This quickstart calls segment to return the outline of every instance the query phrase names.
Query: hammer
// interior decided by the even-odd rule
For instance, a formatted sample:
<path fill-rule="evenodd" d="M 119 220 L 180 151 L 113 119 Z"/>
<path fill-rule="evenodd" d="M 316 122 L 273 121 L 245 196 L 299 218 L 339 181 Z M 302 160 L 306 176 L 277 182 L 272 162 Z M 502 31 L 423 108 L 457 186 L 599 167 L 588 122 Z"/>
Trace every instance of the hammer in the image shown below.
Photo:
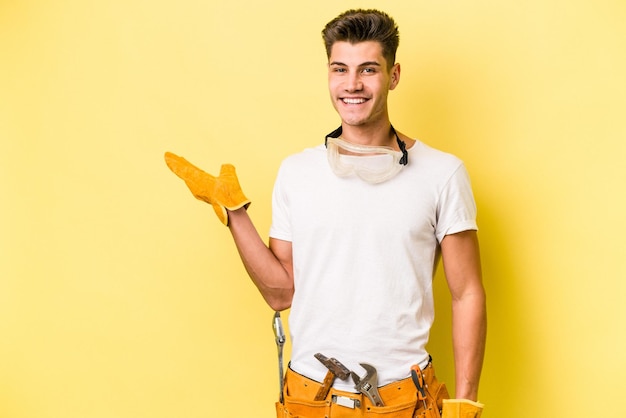
<path fill-rule="evenodd" d="M 329 359 L 320 353 L 317 353 L 313 356 L 320 361 L 328 370 L 323 382 L 314 399 L 318 401 L 326 399 L 336 377 L 338 377 L 342 380 L 347 379 L 350 375 L 350 370 L 345 367 L 344 365 L 334 358 Z"/>

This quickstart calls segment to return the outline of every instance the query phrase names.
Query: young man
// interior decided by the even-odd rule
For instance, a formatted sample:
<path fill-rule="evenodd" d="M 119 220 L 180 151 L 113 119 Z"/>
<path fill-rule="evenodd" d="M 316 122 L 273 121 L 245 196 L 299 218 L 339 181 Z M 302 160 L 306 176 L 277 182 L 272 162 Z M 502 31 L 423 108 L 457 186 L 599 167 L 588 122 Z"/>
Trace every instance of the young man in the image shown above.
<path fill-rule="evenodd" d="M 397 25 L 387 14 L 374 10 L 349 10 L 328 23 L 322 32 L 328 57 L 328 80 L 331 100 L 341 120 L 341 126 L 326 137 L 325 143 L 287 158 L 279 170 L 273 194 L 273 219 L 268 246 L 261 240 L 246 211 L 249 202 L 243 195 L 232 166 L 224 165 L 218 178 L 208 175 L 174 154 L 166 154 L 167 163 L 187 184 L 196 197 L 210 203 L 231 232 L 247 272 L 271 308 L 278 311 L 292 307 L 289 319 L 292 339 L 292 358 L 285 378 L 284 401 L 277 404 L 278 416 L 329 417 L 368 416 L 368 411 L 388 417 L 415 416 L 439 417 L 442 409 L 444 418 L 480 416 L 482 405 L 476 402 L 484 351 L 486 328 L 485 294 L 482 283 L 475 217 L 476 211 L 468 176 L 461 161 L 396 131 L 389 120 L 387 94 L 399 84 L 401 71 L 394 59 L 399 40 Z M 434 316 L 432 285 L 434 268 L 441 256 L 453 303 L 453 337 L 457 399 L 448 401 L 445 386 L 437 382 L 429 353 L 425 349 Z M 330 375 L 328 367 L 314 356 L 318 353 L 330 357 L 352 372 L 352 378 Z"/>

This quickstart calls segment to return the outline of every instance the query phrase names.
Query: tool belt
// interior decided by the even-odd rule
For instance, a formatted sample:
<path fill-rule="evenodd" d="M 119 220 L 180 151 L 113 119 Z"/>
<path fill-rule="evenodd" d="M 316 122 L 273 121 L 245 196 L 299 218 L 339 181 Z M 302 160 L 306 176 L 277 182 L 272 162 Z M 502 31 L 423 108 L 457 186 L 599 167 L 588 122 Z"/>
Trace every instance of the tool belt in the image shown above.
<path fill-rule="evenodd" d="M 385 406 L 376 406 L 364 394 L 342 391 L 331 388 L 324 400 L 314 400 L 323 384 L 296 373 L 290 367 L 286 372 L 283 391 L 283 403 L 276 402 L 277 418 L 347 418 L 362 417 L 367 418 L 382 417 L 405 418 L 440 418 L 444 399 L 449 398 L 445 384 L 437 380 L 432 363 L 422 370 L 425 385 L 426 399 L 421 401 L 418 397 L 418 391 L 414 382 L 411 377 L 379 387 L 378 391 Z"/>

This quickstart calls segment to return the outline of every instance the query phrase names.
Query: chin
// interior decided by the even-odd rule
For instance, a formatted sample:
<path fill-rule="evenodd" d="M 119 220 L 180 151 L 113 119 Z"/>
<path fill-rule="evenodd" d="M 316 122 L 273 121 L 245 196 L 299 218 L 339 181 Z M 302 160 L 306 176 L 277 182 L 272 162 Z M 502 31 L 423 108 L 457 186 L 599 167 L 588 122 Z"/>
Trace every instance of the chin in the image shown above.
<path fill-rule="evenodd" d="M 368 123 L 369 118 L 357 116 L 350 114 L 343 114 L 340 112 L 339 114 L 343 123 L 347 125 L 354 126 L 360 126 Z"/>

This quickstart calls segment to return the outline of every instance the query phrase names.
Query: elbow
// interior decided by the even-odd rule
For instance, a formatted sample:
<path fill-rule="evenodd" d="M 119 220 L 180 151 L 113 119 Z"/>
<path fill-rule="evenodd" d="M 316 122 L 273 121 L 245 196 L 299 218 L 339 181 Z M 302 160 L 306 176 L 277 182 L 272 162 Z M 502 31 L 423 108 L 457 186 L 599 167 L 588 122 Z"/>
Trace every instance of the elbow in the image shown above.
<path fill-rule="evenodd" d="M 291 303 L 290 302 L 278 301 L 267 301 L 267 302 L 271 309 L 277 312 L 280 312 L 290 308 L 291 307 Z"/>
<path fill-rule="evenodd" d="M 486 293 L 484 288 L 481 282 L 477 281 L 474 285 L 468 286 L 459 291 L 452 291 L 451 294 L 453 302 L 473 301 L 478 304 L 486 304 Z"/>
<path fill-rule="evenodd" d="M 293 290 L 279 292 L 275 294 L 265 295 L 265 300 L 272 310 L 279 312 L 290 308 L 292 303 L 293 295 Z"/>

